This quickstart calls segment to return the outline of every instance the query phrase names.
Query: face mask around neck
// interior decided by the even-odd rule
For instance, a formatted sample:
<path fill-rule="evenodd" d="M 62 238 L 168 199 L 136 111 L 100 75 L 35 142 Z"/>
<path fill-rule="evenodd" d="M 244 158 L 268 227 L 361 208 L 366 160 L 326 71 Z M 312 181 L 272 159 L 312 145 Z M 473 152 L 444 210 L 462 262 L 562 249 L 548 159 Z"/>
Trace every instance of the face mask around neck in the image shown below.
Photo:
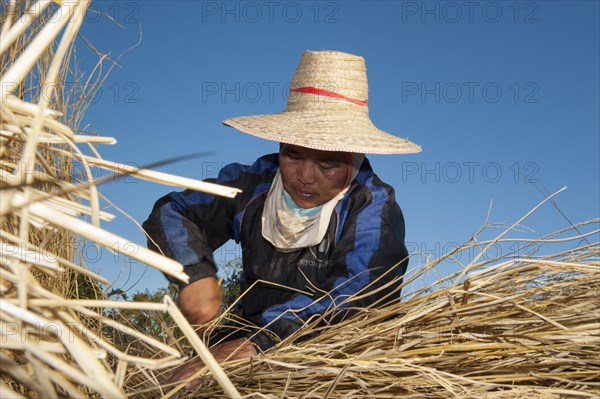
<path fill-rule="evenodd" d="M 322 205 L 316 207 L 310 208 L 302 208 L 297 205 L 293 200 L 289 194 L 283 188 L 283 197 L 286 204 L 289 210 L 293 212 L 295 216 L 306 217 L 315 216 L 321 211 Z"/>

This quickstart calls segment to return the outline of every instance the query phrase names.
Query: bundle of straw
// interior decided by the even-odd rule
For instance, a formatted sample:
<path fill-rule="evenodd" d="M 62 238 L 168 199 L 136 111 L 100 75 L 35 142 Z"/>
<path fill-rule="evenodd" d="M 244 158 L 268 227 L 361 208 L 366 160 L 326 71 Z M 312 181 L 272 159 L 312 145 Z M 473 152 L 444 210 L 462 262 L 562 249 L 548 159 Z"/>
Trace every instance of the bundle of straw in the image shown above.
<path fill-rule="evenodd" d="M 110 179 L 126 174 L 157 182 L 232 197 L 238 190 L 108 161 L 101 158 L 94 144 L 115 144 L 115 139 L 78 133 L 77 126 L 97 84 L 80 86 L 79 97 L 74 98 L 63 82 L 72 67 L 69 63 L 77 34 L 90 1 L 12 1 L 2 8 L 0 43 L 2 74 L 0 78 L 0 323 L 0 368 L 2 397 L 31 397 L 46 398 L 99 396 L 109 398 L 128 397 L 123 386 L 129 375 L 167 367 L 181 363 L 184 359 L 178 350 L 125 324 L 107 317 L 106 308 L 128 308 L 168 312 L 198 352 L 208 352 L 170 298 L 166 297 L 163 304 L 118 302 L 105 300 L 99 284 L 110 284 L 105 278 L 74 262 L 76 252 L 83 239 L 142 262 L 178 279 L 188 281 L 182 265 L 102 228 L 99 221 L 110 221 L 115 216 L 100 210 L 100 198 L 96 185 L 103 181 L 94 179 L 93 166 L 117 172 Z M 106 337 L 106 331 L 117 331 L 144 345 L 146 353 L 133 355 L 127 347 L 120 347 Z M 69 288 L 81 283 L 96 299 L 78 299 L 82 287 Z M 226 391 L 235 392 L 220 369 L 216 371 Z M 78 178 L 72 165 L 82 165 L 82 178 Z"/>
<path fill-rule="evenodd" d="M 573 233 L 572 237 L 558 238 L 553 235 L 537 240 L 511 240 L 500 237 L 490 242 L 472 242 L 407 274 L 402 285 L 405 289 L 416 279 L 423 279 L 445 260 L 462 258 L 474 248 L 484 248 L 463 270 L 409 294 L 404 294 L 401 301 L 384 306 L 358 310 L 355 316 L 339 325 L 329 326 L 325 322 L 339 310 L 334 308 L 320 320 L 310 322 L 297 334 L 270 351 L 247 361 L 237 361 L 226 364 L 225 370 L 238 390 L 249 397 L 298 398 L 518 398 L 600 397 L 600 309 L 598 300 L 600 292 L 600 242 L 588 242 L 589 237 L 598 237 L 598 228 L 586 234 L 577 233 L 584 226 L 598 227 L 599 220 L 592 220 L 559 233 Z M 504 248 L 531 248 L 532 254 L 517 254 L 513 251 L 484 260 L 485 248 L 498 243 L 504 244 Z M 191 396 L 213 398 L 226 397 L 209 377 Z M 581 244 L 546 256 L 534 255 L 544 246 L 562 244 L 579 240 Z M 304 336 L 312 338 L 300 343 L 294 343 Z"/>

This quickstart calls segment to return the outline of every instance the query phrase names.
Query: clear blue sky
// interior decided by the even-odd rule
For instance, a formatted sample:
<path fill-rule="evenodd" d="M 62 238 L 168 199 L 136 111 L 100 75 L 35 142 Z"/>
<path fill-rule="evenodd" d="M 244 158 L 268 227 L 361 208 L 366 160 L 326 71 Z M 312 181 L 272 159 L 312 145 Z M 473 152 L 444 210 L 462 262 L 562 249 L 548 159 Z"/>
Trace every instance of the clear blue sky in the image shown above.
<path fill-rule="evenodd" d="M 491 202 L 491 222 L 514 222 L 544 198 L 534 185 L 550 192 L 569 186 L 555 201 L 573 223 L 600 215 L 599 38 L 599 1 L 482 1 L 478 2 L 366 1 L 256 1 L 105 1 L 92 3 L 92 10 L 104 12 L 122 25 L 122 29 L 99 14 L 89 14 L 80 33 L 101 50 L 115 57 L 137 42 L 142 31 L 141 44 L 120 58 L 121 69 L 114 69 L 85 118 L 98 134 L 117 137 L 118 145 L 99 148 L 106 159 L 138 165 L 198 151 L 212 151 L 209 156 L 163 167 L 159 170 L 194 178 L 214 177 L 219 166 L 236 161 L 250 163 L 262 154 L 277 151 L 277 144 L 249 136 L 222 125 L 221 121 L 232 116 L 278 112 L 285 108 L 286 88 L 304 50 L 334 49 L 365 56 L 370 86 L 370 117 L 379 128 L 422 145 L 423 153 L 411 155 L 369 156 L 378 175 L 396 188 L 397 199 L 406 217 L 408 250 L 420 250 L 434 256 L 467 239 L 484 223 Z M 131 179 L 103 186 L 102 192 L 140 223 L 146 218 L 155 200 L 173 188 Z M 167 285 L 161 274 L 138 263 L 130 266 L 111 254 L 96 255 L 90 248 L 88 265 L 115 281 L 115 288 L 127 288 L 139 280 L 133 291 Z M 539 236 L 569 225 L 553 205 L 546 205 L 525 223 L 535 231 L 524 236 Z M 120 215 L 105 227 L 138 243 L 146 242 L 131 221 Z M 217 261 L 227 261 L 240 253 L 234 244 L 217 254 Z M 81 48 L 82 66 L 94 58 Z"/>

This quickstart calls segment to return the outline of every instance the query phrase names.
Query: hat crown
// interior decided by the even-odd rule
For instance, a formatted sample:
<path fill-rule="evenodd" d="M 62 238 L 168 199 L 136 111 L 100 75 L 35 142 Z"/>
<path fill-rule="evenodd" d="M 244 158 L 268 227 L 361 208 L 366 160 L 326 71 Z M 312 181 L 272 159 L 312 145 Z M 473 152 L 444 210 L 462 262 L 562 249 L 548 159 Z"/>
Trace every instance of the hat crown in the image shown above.
<path fill-rule="evenodd" d="M 368 86 L 365 61 L 363 57 L 338 51 L 324 50 L 326 51 L 306 51 L 302 54 L 300 62 L 296 70 L 291 83 L 287 102 L 286 111 L 310 111 L 333 112 L 342 110 L 346 112 L 350 111 L 368 114 Z"/>

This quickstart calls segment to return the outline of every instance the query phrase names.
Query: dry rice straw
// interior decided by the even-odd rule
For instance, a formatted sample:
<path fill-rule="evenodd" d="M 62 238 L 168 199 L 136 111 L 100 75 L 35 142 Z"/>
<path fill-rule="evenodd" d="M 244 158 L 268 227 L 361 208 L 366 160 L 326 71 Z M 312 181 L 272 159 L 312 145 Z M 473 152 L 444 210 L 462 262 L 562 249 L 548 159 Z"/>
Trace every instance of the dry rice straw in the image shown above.
<path fill-rule="evenodd" d="M 200 348 L 199 340 L 173 304 L 149 304 L 95 300 L 87 301 L 62 297 L 43 288 L 34 275 L 34 271 L 43 271 L 53 276 L 66 273 L 65 267 L 85 276 L 107 284 L 107 280 L 61 256 L 46 252 L 44 240 L 31 241 L 31 233 L 54 235 L 52 230 L 42 228 L 51 223 L 54 230 L 80 236 L 139 260 L 182 280 L 188 280 L 180 264 L 139 246 L 130 251 L 130 241 L 99 227 L 99 219 L 110 220 L 113 216 L 99 210 L 98 194 L 94 184 L 75 185 L 58 179 L 53 174 L 59 168 L 45 161 L 39 150 L 80 161 L 90 183 L 92 179 L 89 163 L 112 170 L 116 168 L 149 180 L 166 183 L 232 197 L 239 191 L 190 179 L 109 162 L 101 159 L 95 148 L 89 147 L 98 158 L 85 156 L 77 147 L 76 143 L 115 144 L 114 138 L 76 135 L 73 130 L 58 120 L 62 113 L 47 107 L 55 94 L 52 90 L 33 104 L 13 95 L 34 65 L 52 49 L 53 57 L 38 84 L 59 87 L 58 77 L 64 69 L 63 62 L 71 47 L 90 1 L 64 0 L 54 14 L 44 17 L 46 7 L 53 2 L 43 1 L 32 4 L 21 17 L 12 18 L 25 3 L 13 1 L 9 3 L 10 12 L 4 15 L 0 45 L 1 53 L 11 51 L 11 62 L 0 77 L 2 117 L 0 130 L 2 159 L 0 163 L 3 231 L 0 249 L 0 293 L 0 328 L 4 345 L 0 354 L 3 378 L 9 376 L 14 379 L 10 387 L 2 380 L 3 395 L 22 396 L 13 389 L 59 398 L 59 391 L 72 397 L 86 397 L 93 392 L 104 397 L 125 397 L 123 387 L 134 367 L 142 374 L 154 378 L 154 387 L 159 383 L 147 369 L 172 367 L 186 360 L 179 351 L 162 342 L 114 320 L 93 309 L 105 308 L 140 309 L 172 313 L 195 347 Z M 151 352 L 145 356 L 131 355 L 126 348 L 118 348 L 103 337 L 101 331 L 106 327 L 144 343 Z M 61 188 L 62 197 L 38 190 L 32 184 L 41 182 Z M 118 359 L 116 376 L 107 361 L 107 353 Z M 211 362 L 211 368 L 221 380 L 227 380 L 218 364 Z M 20 148 L 19 161 L 3 157 L 15 148 Z M 96 327 L 99 334 L 90 334 L 87 324 L 91 319 Z M 42 327 L 56 326 L 61 333 L 49 334 Z M 12 219 L 20 221 L 10 230 L 3 230 Z M 92 215 L 92 224 L 79 219 L 80 215 Z M 78 198 L 87 198 L 90 207 L 74 201 Z M 235 397 L 235 388 L 230 384 L 224 388 Z M 28 31 L 33 35 L 24 41 L 18 41 Z M 55 37 L 61 37 L 57 48 L 52 46 Z M 68 151 L 50 144 L 66 144 Z"/>
<path fill-rule="evenodd" d="M 408 273 L 397 288 L 403 288 L 402 301 L 355 310 L 354 317 L 332 327 L 327 324 L 342 309 L 332 308 L 269 351 L 252 359 L 232 361 L 219 366 L 169 296 L 161 303 L 149 303 L 84 299 L 60 295 L 44 284 L 41 276 L 60 276 L 69 273 L 107 284 L 107 280 L 64 255 L 48 255 L 47 238 L 61 232 L 83 237 L 181 279 L 187 279 L 180 264 L 141 247 L 129 247 L 130 241 L 100 227 L 99 220 L 109 221 L 113 216 L 99 210 L 99 196 L 93 181 L 92 166 L 127 173 L 152 181 L 234 197 L 237 191 L 194 180 L 103 160 L 93 144 L 115 144 L 114 138 L 79 135 L 59 120 L 64 113 L 49 108 L 48 97 L 35 104 L 19 98 L 16 88 L 48 49 L 55 49 L 43 83 L 58 82 L 88 1 L 62 1 L 51 24 L 43 19 L 52 1 L 38 1 L 20 18 L 12 19 L 12 12 L 7 13 L 0 38 L 0 51 L 12 51 L 15 57 L 0 79 L 2 97 L 0 187 L 2 226 L 13 226 L 0 231 L 0 334 L 4 344 L 0 352 L 2 397 L 161 397 L 171 368 L 184 363 L 180 340 L 166 330 L 164 338 L 145 335 L 127 322 L 114 320 L 105 309 L 129 309 L 171 315 L 175 326 L 208 366 L 199 372 L 204 381 L 192 394 L 196 397 L 246 397 L 263 398 L 298 397 L 449 398 L 511 398 L 598 397 L 600 386 L 600 310 L 597 305 L 600 269 L 597 218 L 535 240 L 507 238 L 539 205 L 491 241 L 472 240 L 448 254 Z M 550 246 L 572 244 L 570 248 L 542 256 L 506 254 L 492 259 L 483 258 L 492 246 L 514 243 Z M 81 163 L 87 181 L 79 184 L 57 179 L 53 172 L 59 169 L 43 158 L 42 152 Z M 410 286 L 452 259 L 463 269 L 413 292 Z M 130 337 L 123 346 L 103 333 L 107 330 Z M 460 254 L 475 247 L 481 250 L 472 260 L 459 262 Z M 363 291 L 341 303 L 352 307 L 352 301 L 369 294 Z M 88 144 L 93 157 L 84 154 L 77 143 Z M 231 307 L 218 320 L 235 319 Z M 25 3 L 10 1 L 8 7 L 14 12 Z M 30 28 L 35 35 L 16 46 Z M 92 224 L 78 217 L 92 214 Z M 141 344 L 135 353 L 129 345 L 133 342 Z M 52 45 L 56 36 L 61 38 L 57 48 Z M 31 184 L 43 184 L 44 191 Z"/>

